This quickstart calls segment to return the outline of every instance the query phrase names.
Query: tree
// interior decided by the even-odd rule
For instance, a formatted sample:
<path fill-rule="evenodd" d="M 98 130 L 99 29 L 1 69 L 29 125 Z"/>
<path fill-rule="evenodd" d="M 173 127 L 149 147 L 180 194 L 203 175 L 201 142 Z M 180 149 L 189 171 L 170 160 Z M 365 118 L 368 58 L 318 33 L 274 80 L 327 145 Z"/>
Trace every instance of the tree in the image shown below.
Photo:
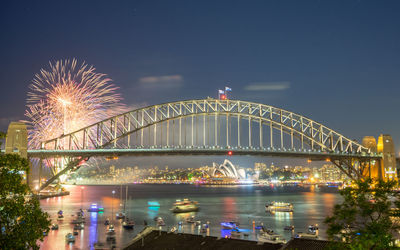
<path fill-rule="evenodd" d="M 374 181 L 370 179 L 357 181 L 353 187 L 347 187 L 340 192 L 344 200 L 341 204 L 335 205 L 332 215 L 326 218 L 325 222 L 328 226 L 327 233 L 331 240 L 335 239 L 339 241 L 331 246 L 336 249 L 389 249 L 394 248 L 393 243 L 394 242 L 393 235 L 400 228 L 399 223 L 399 214 L 398 209 L 400 206 L 398 193 L 393 190 L 397 186 L 397 181 Z"/>
<path fill-rule="evenodd" d="M 44 237 L 44 232 L 48 233 L 50 224 L 49 215 L 41 210 L 38 198 L 32 194 L 27 184 L 25 184 L 21 172 L 29 173 L 29 165 L 28 160 L 15 154 L 0 154 L 0 242 L 1 249 L 40 249 L 37 245 L 38 240 L 42 241 Z"/>

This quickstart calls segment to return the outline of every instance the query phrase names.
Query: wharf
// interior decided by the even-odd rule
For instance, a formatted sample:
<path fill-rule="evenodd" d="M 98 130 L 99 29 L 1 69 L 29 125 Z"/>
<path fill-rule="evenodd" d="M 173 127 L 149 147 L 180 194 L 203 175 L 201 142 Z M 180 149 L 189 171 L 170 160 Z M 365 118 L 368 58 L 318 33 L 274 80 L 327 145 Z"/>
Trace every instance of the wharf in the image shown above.
<path fill-rule="evenodd" d="M 172 249 L 176 250 L 197 249 L 229 250 L 236 249 L 244 249 L 248 250 L 252 249 L 256 250 L 259 249 L 278 250 L 282 249 L 315 250 L 326 249 L 331 242 L 327 241 L 308 239 L 293 239 L 285 244 L 276 244 L 259 242 L 240 239 L 215 237 L 216 236 L 209 236 L 197 235 L 182 233 L 176 233 L 161 231 L 153 227 L 147 227 L 141 232 L 124 247 L 122 249 L 126 250 L 137 249 Z"/>

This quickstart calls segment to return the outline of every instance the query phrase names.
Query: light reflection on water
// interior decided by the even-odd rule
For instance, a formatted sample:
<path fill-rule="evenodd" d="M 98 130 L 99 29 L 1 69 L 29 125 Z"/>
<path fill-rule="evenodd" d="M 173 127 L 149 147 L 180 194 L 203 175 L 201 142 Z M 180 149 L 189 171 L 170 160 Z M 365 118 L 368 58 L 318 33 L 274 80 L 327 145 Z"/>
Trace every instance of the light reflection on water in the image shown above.
<path fill-rule="evenodd" d="M 105 242 L 107 227 L 103 224 L 107 218 L 112 219 L 115 226 L 117 247 L 121 247 L 130 241 L 143 228 L 144 220 L 150 225 L 155 225 L 154 217 L 161 216 L 164 220 L 167 228 L 177 227 L 179 232 L 194 233 L 200 233 L 200 226 L 186 223 L 186 219 L 193 216 L 203 224 L 209 221 L 210 227 L 208 234 L 221 237 L 230 236 L 230 230 L 221 230 L 220 221 L 238 221 L 240 224 L 239 228 L 244 230 L 249 239 L 255 240 L 258 236 L 254 226 L 264 225 L 267 229 L 271 229 L 289 239 L 293 233 L 282 229 L 288 225 L 295 225 L 295 231 L 306 231 L 308 225 L 319 224 L 321 237 L 325 236 L 325 227 L 323 221 L 340 197 L 337 193 L 328 193 L 316 188 L 312 190 L 308 188 L 300 187 L 255 186 L 213 187 L 186 185 L 130 185 L 128 197 L 133 197 L 127 201 L 127 216 L 132 218 L 136 221 L 135 230 L 123 230 L 121 220 L 115 220 L 115 213 L 121 211 L 123 202 L 120 198 L 119 186 L 86 186 L 84 190 L 84 202 L 81 201 L 81 190 L 79 186 L 68 186 L 67 189 L 71 191 L 71 195 L 63 197 L 51 198 L 41 201 L 42 208 L 50 214 L 55 224 L 56 214 L 59 209 L 64 209 L 65 221 L 59 224 L 59 230 L 50 232 L 42 245 L 42 249 L 87 249 L 99 240 Z M 89 208 L 92 202 L 104 207 L 104 213 L 85 213 L 86 221 L 84 230 L 80 230 L 75 243 L 67 245 L 64 238 L 66 234 L 73 231 L 73 226 L 71 222 L 75 216 L 71 216 L 77 212 L 81 206 L 85 209 Z M 200 212 L 174 214 L 169 210 L 176 199 L 190 198 L 199 202 Z M 278 212 L 271 214 L 265 212 L 265 204 L 271 201 L 293 202 L 294 209 L 293 213 Z M 117 197 L 112 198 L 112 190 L 116 191 Z M 111 214 L 114 205 L 114 215 Z M 178 227 L 180 220 L 183 224 Z"/>

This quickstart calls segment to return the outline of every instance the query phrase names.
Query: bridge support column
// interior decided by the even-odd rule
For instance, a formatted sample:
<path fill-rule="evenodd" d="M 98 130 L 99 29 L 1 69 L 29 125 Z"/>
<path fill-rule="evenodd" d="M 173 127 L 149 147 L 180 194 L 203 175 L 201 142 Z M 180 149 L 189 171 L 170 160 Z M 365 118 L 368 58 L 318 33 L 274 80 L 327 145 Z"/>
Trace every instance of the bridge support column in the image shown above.
<path fill-rule="evenodd" d="M 391 136 L 386 134 L 385 135 L 381 134 L 378 139 L 377 150 L 377 152 L 383 154 L 383 158 L 380 162 L 381 168 L 383 171 L 383 179 L 386 180 L 397 180 L 396 161 L 394 144 Z"/>
<path fill-rule="evenodd" d="M 375 179 L 383 179 L 384 174 L 382 166 L 379 161 L 373 160 L 372 160 L 368 162 L 368 171 L 363 175 L 370 178 Z M 365 136 L 362 141 L 363 146 L 368 148 L 373 153 L 377 153 L 377 146 L 376 139 L 372 136 Z"/>
<path fill-rule="evenodd" d="M 5 154 L 17 154 L 23 158 L 27 158 L 28 137 L 27 132 L 27 127 L 25 123 L 21 122 L 11 122 L 8 127 L 5 146 Z M 26 182 L 32 189 L 33 185 L 33 172 L 30 163 L 30 167 L 26 175 Z"/>

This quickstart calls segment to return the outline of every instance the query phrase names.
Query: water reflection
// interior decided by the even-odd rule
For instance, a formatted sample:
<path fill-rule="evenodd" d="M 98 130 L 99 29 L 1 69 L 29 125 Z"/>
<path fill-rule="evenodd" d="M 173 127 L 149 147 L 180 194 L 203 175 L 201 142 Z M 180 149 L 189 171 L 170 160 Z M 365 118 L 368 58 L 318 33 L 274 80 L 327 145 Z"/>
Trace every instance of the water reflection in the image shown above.
<path fill-rule="evenodd" d="M 117 247 L 121 247 L 128 242 L 139 232 L 143 229 L 143 220 L 148 221 L 149 225 L 155 225 L 153 218 L 159 216 L 163 218 L 166 224 L 165 229 L 175 227 L 181 232 L 200 234 L 206 234 L 223 237 L 232 235 L 230 230 L 221 230 L 221 221 L 237 221 L 241 224 L 238 228 L 250 231 L 243 232 L 241 238 L 244 238 L 244 234 L 249 234 L 249 239 L 256 240 L 257 231 L 255 226 L 263 225 L 288 239 L 291 237 L 291 231 L 284 230 L 285 226 L 294 225 L 297 231 L 307 231 L 308 225 L 319 224 L 319 233 L 324 239 L 326 227 L 322 222 L 335 203 L 340 201 L 340 196 L 336 193 L 311 192 L 309 187 L 250 187 L 211 187 L 183 185 L 130 185 L 128 195 L 135 198 L 128 201 L 126 214 L 136 222 L 134 230 L 127 230 L 123 229 L 121 220 L 115 220 L 115 214 L 111 213 L 113 206 L 116 213 L 121 199 L 112 198 L 112 190 L 119 190 L 114 186 L 85 186 L 84 200 L 82 202 L 82 207 L 87 210 L 93 202 L 104 208 L 105 213 L 86 213 L 86 222 L 84 230 L 79 231 L 76 241 L 73 245 L 66 244 L 64 236 L 73 231 L 72 220 L 76 217 L 71 215 L 76 213 L 81 207 L 81 188 L 77 186 L 66 187 L 72 192 L 69 196 L 41 200 L 41 207 L 50 214 L 54 223 L 59 223 L 59 231 L 51 231 L 42 244 L 42 249 L 54 249 L 75 248 L 88 249 L 98 240 L 105 242 L 107 227 L 103 224 L 106 218 L 114 219 Z M 199 212 L 175 214 L 170 211 L 171 205 L 175 200 L 183 197 L 188 197 L 198 201 L 200 205 Z M 265 203 L 273 200 L 292 203 L 294 207 L 294 213 L 280 213 L 270 214 L 265 212 Z M 56 222 L 57 212 L 63 207 L 65 219 L 60 222 Z M 185 220 L 193 216 L 202 223 L 187 223 Z M 202 230 L 203 225 L 210 221 L 208 229 Z"/>

